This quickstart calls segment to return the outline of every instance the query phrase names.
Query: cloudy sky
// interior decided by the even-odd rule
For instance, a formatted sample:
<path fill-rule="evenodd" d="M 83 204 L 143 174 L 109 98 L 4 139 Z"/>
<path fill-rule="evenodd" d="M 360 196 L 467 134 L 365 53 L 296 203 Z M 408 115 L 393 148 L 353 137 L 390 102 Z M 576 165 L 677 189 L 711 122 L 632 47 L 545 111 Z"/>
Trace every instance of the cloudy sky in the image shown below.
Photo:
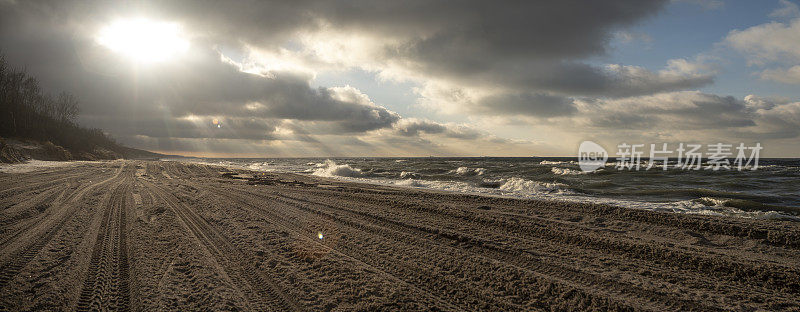
<path fill-rule="evenodd" d="M 337 156 L 573 156 L 582 140 L 594 140 L 612 150 L 620 143 L 760 143 L 765 147 L 762 156 L 797 157 L 800 153 L 800 15 L 799 3 L 787 0 L 742 1 L 694 0 L 524 1 L 502 5 L 491 1 L 163 1 L 28 1 L 0 0 L 0 49 L 10 64 L 25 68 L 49 90 L 73 92 L 81 101 L 80 124 L 103 129 L 125 145 L 166 153 L 218 157 Z"/>

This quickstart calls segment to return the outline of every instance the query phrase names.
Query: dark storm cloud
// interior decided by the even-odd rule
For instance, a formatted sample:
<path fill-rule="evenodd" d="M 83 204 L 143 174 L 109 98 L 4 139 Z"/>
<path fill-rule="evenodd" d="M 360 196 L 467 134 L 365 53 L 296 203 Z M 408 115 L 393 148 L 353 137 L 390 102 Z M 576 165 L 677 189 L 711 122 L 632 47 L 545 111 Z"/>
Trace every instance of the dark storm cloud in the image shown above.
<path fill-rule="evenodd" d="M 326 1 L 240 1 L 229 3 L 206 1 L 131 2 L 123 5 L 102 3 L 98 8 L 76 13 L 71 16 L 100 12 L 120 14 L 136 12 L 183 22 L 196 33 L 216 43 L 249 44 L 269 49 L 297 43 L 298 33 L 321 31 L 358 35 L 364 34 L 387 40 L 374 40 L 378 53 L 370 56 L 377 65 L 400 65 L 408 71 L 431 78 L 462 82 L 474 86 L 500 85 L 528 91 L 535 90 L 574 95 L 603 96 L 631 96 L 703 86 L 713 81 L 710 76 L 667 80 L 626 73 L 610 73 L 602 68 L 583 63 L 584 58 L 604 54 L 613 32 L 640 21 L 658 12 L 668 1 L 615 0 L 611 1 L 529 1 L 498 3 L 487 1 Z M 65 3 L 53 5 L 69 11 Z"/>
<path fill-rule="evenodd" d="M 114 117 L 104 116 L 90 121 L 102 129 L 114 129 L 115 135 L 126 136 L 141 135 L 154 138 L 207 138 L 261 140 L 276 140 L 274 133 L 281 122 L 277 120 L 227 117 L 223 118 L 177 118 L 170 119 L 156 118 L 138 119 L 131 121 Z M 217 124 L 213 123 L 213 119 L 217 119 Z"/>
<path fill-rule="evenodd" d="M 404 122 L 396 128 L 397 132 L 404 136 L 416 136 L 421 133 L 436 134 L 442 133 L 446 131 L 447 127 L 441 124 L 433 122 L 421 120 L 417 120 L 409 122 Z"/>
<path fill-rule="evenodd" d="M 322 29 L 337 32 L 369 35 L 375 38 L 388 38 L 385 42 L 375 40 L 379 53 L 370 56 L 376 64 L 399 66 L 410 72 L 429 78 L 454 81 L 477 87 L 498 86 L 528 91 L 532 89 L 569 95 L 608 96 L 635 96 L 702 86 L 712 82 L 712 76 L 665 78 L 641 73 L 613 72 L 581 62 L 584 58 L 604 54 L 614 31 L 637 22 L 658 12 L 668 1 L 617 0 L 613 1 L 527 1 L 508 3 L 498 3 L 487 1 L 414 1 L 410 2 L 394 1 L 304 1 L 291 4 L 266 2 L 242 3 L 220 7 L 216 5 L 195 5 L 188 11 L 182 11 L 183 4 L 170 3 L 176 15 L 184 16 L 194 24 L 214 29 L 222 41 L 237 38 L 242 42 L 262 43 L 268 46 L 293 40 L 292 35 L 303 31 L 312 32 Z"/>
<path fill-rule="evenodd" d="M 397 114 L 375 104 L 337 99 L 335 92 L 325 88 L 310 88 L 307 77 L 290 72 L 274 72 L 268 77 L 241 72 L 235 65 L 222 61 L 218 53 L 201 45 L 184 59 L 154 68 L 133 70 L 120 63 L 116 56 L 105 53 L 88 37 L 70 28 L 47 24 L 53 21 L 60 21 L 68 24 L 61 15 L 70 10 L 60 11 L 49 7 L 25 4 L 3 6 L 0 40 L 3 44 L 2 51 L 12 63 L 24 66 L 49 89 L 72 91 L 80 97 L 84 120 L 92 126 L 102 127 L 116 134 L 127 135 L 136 130 L 141 134 L 156 137 L 170 136 L 183 137 L 265 138 L 275 128 L 264 124 L 264 119 L 291 119 L 326 122 L 330 131 L 347 132 L 362 132 L 389 127 L 400 118 Z M 227 129 L 210 132 L 181 118 L 190 115 L 229 117 L 236 121 L 226 125 Z M 249 124 L 242 117 L 257 118 L 258 122 Z"/>
<path fill-rule="evenodd" d="M 661 74 L 641 68 L 632 71 L 627 67 L 602 68 L 578 62 L 542 62 L 537 60 L 526 62 L 497 64 L 495 70 L 478 74 L 471 79 L 478 81 L 491 81 L 498 86 L 513 87 L 522 90 L 527 90 L 531 88 L 569 95 L 620 97 L 647 95 L 655 93 L 680 90 L 708 85 L 713 82 L 713 76 L 709 74 L 695 75 L 691 76 L 680 73 L 672 74 Z"/>
<path fill-rule="evenodd" d="M 395 130 L 399 135 L 407 137 L 417 137 L 421 134 L 425 134 L 440 135 L 449 138 L 472 140 L 484 137 L 486 136 L 473 128 L 464 126 L 440 123 L 428 120 L 423 120 L 412 118 L 407 118 L 402 120 L 395 125 Z"/>
<path fill-rule="evenodd" d="M 713 75 L 687 71 L 653 72 L 642 68 L 626 67 L 608 68 L 587 63 L 587 58 L 604 54 L 613 33 L 656 14 L 668 2 L 631 0 L 590 1 L 525 1 L 500 3 L 487 1 L 319 1 L 134 1 L 118 2 L 94 1 L 24 1 L 0 3 L 0 42 L 11 63 L 25 65 L 51 89 L 73 91 L 83 100 L 83 121 L 121 135 L 166 139 L 173 137 L 189 140 L 199 138 L 271 140 L 280 124 L 311 143 L 315 134 L 359 134 L 382 129 L 397 136 L 384 141 L 413 142 L 421 133 L 468 140 L 486 137 L 472 129 L 427 121 L 402 119 L 398 114 L 375 104 L 357 90 L 345 88 L 311 88 L 309 74 L 288 70 L 272 70 L 262 75 L 243 73 L 234 61 L 223 60 L 217 49 L 229 48 L 245 54 L 248 46 L 269 51 L 283 49 L 300 54 L 309 64 L 331 63 L 345 67 L 360 67 L 377 72 L 397 70 L 388 74 L 408 75 L 425 87 L 430 82 L 477 90 L 485 96 L 461 103 L 468 113 L 503 116 L 516 115 L 551 117 L 576 115 L 574 97 L 629 97 L 703 86 L 713 81 Z M 193 42 L 191 57 L 145 70 L 132 70 L 93 42 L 96 28 L 118 17 L 140 17 L 183 23 Z M 328 60 L 301 41 L 306 34 L 315 34 L 323 40 L 329 35 L 369 38 L 362 58 Z M 208 129 L 209 117 L 224 120 L 223 128 Z M 342 43 L 345 58 L 362 51 Z M 201 118 L 203 122 L 191 121 L 187 116 Z"/>
<path fill-rule="evenodd" d="M 123 5 L 110 5 L 101 11 L 140 11 L 179 19 L 191 23 L 193 27 L 209 29 L 222 39 L 239 39 L 246 42 L 278 43 L 291 38 L 299 30 L 312 30 L 328 25 L 345 32 L 370 32 L 404 39 L 404 44 L 386 53 L 423 59 L 437 63 L 445 62 L 454 68 L 461 67 L 464 62 L 483 62 L 507 58 L 526 59 L 532 56 L 556 59 L 575 59 L 602 53 L 613 29 L 631 24 L 655 13 L 668 2 L 663 0 L 559 1 L 513 1 L 500 3 L 476 0 L 466 1 L 442 1 L 420 0 L 415 1 L 320 0 L 316 1 L 240 1 L 223 3 L 216 1 L 144 1 Z"/>
<path fill-rule="evenodd" d="M 614 103 L 604 107 L 604 111 L 598 112 L 592 119 L 589 125 L 593 127 L 598 127 L 610 129 L 716 129 L 750 126 L 754 125 L 749 113 L 741 102 L 734 99 L 712 95 L 704 95 L 703 98 L 693 98 L 685 97 L 675 100 L 659 97 L 653 100 L 659 101 L 657 106 L 650 106 L 646 101 L 651 99 L 641 99 L 639 103 L 633 102 L 623 103 Z M 722 111 L 718 109 L 725 106 L 728 110 Z"/>
<path fill-rule="evenodd" d="M 590 104 L 580 113 L 586 127 L 605 129 L 609 131 L 624 129 L 655 130 L 701 130 L 725 130 L 738 137 L 782 138 L 796 136 L 800 127 L 800 103 L 776 102 L 766 98 L 761 98 L 751 95 L 741 99 L 728 96 L 721 96 L 693 91 L 685 91 L 633 98 L 601 100 Z"/>
<path fill-rule="evenodd" d="M 219 55 L 211 53 L 195 61 L 178 64 L 170 69 L 158 72 L 146 77 L 138 77 L 137 82 L 139 86 L 146 85 L 155 101 L 165 101 L 169 103 L 172 113 L 181 116 L 188 114 L 205 115 L 246 116 L 332 122 L 345 132 L 361 132 L 389 127 L 400 118 L 397 114 L 370 102 L 360 102 L 338 99 L 337 89 L 311 88 L 306 78 L 287 72 L 272 72 L 271 78 L 242 72 L 233 65 L 219 61 Z M 357 92 L 346 89 L 344 92 Z"/>

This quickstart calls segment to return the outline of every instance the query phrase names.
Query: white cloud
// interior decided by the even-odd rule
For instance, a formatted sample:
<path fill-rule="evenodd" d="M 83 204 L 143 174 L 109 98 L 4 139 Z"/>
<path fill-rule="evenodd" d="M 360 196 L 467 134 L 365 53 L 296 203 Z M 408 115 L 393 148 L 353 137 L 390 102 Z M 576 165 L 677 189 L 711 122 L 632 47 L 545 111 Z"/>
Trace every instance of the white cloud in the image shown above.
<path fill-rule="evenodd" d="M 526 90 L 500 85 L 476 86 L 462 84 L 447 80 L 430 80 L 414 91 L 420 96 L 419 104 L 431 110 L 448 114 L 462 114 L 466 112 L 486 116 L 522 116 L 544 118 L 573 115 L 576 111 L 574 101 L 578 96 L 553 92 Z M 654 71 L 638 66 L 615 64 L 605 65 L 603 76 L 617 88 L 608 92 L 608 97 L 620 98 L 653 94 L 689 88 L 711 83 L 717 70 L 701 60 L 672 59 L 668 61 L 666 66 L 660 70 Z"/>
<path fill-rule="evenodd" d="M 791 18 L 800 17 L 800 9 L 798 5 L 788 0 L 780 0 L 781 7 L 773 11 L 770 15 L 770 17 L 777 18 Z"/>
<path fill-rule="evenodd" d="M 683 91 L 644 96 L 617 99 L 605 99 L 584 101 L 578 105 L 579 111 L 577 117 L 583 125 L 590 128 L 613 129 L 660 129 L 689 130 L 712 129 L 749 126 L 753 123 L 743 102 L 730 97 L 722 97 L 697 91 Z"/>
<path fill-rule="evenodd" d="M 760 75 L 761 79 L 774 81 L 789 84 L 800 84 L 800 65 L 798 65 L 785 69 L 780 68 L 776 69 L 768 69 L 761 72 Z"/>
<path fill-rule="evenodd" d="M 490 135 L 482 132 L 470 126 L 462 124 L 446 123 L 441 123 L 425 119 L 409 118 L 404 118 L 395 124 L 395 130 L 399 135 L 406 136 L 418 136 L 422 134 L 431 135 L 441 135 L 449 138 L 473 140 L 476 139 L 485 139 L 490 137 Z"/>
<path fill-rule="evenodd" d="M 615 39 L 616 39 L 623 43 L 630 43 L 638 41 L 642 42 L 647 44 L 652 43 L 653 39 L 652 37 L 645 33 L 637 32 L 632 32 L 624 30 L 615 33 Z"/>
<path fill-rule="evenodd" d="M 800 66 L 796 65 L 800 60 L 800 18 L 797 14 L 798 7 L 793 3 L 786 1 L 782 1 L 783 7 L 771 15 L 784 17 L 795 16 L 793 20 L 786 22 L 779 22 L 775 21 L 755 26 L 742 30 L 735 30 L 730 32 L 723 42 L 744 55 L 749 66 L 768 67 L 758 73 L 760 79 L 790 84 L 800 84 Z"/>
<path fill-rule="evenodd" d="M 772 22 L 751 27 L 744 30 L 734 30 L 729 33 L 725 40 L 727 44 L 747 56 L 748 64 L 755 65 L 764 65 L 768 63 L 775 62 L 781 63 L 790 62 L 796 63 L 800 60 L 800 17 L 788 23 Z"/>
<path fill-rule="evenodd" d="M 672 59 L 667 61 L 667 66 L 656 73 L 642 67 L 629 65 L 613 64 L 606 65 L 606 71 L 617 80 L 620 85 L 633 90 L 647 90 L 650 92 L 642 92 L 646 94 L 659 92 L 662 87 L 666 91 L 685 89 L 711 82 L 716 72 L 710 66 L 700 62 L 692 62 L 685 59 Z"/>
<path fill-rule="evenodd" d="M 764 109 L 770 109 L 774 107 L 778 101 L 782 101 L 782 99 L 777 99 L 767 98 L 751 94 L 744 97 L 744 101 L 746 106 L 751 110 Z M 789 103 L 786 101 L 782 104 Z"/>
<path fill-rule="evenodd" d="M 415 82 L 421 104 L 466 118 L 473 124 L 492 118 L 524 121 L 520 131 L 506 131 L 507 137 L 536 137 L 563 148 L 566 143 L 551 132 L 581 135 L 589 128 L 612 136 L 639 131 L 642 135 L 684 137 L 691 131 L 710 131 L 703 135 L 746 133 L 789 136 L 795 105 L 755 96 L 739 99 L 691 91 L 712 83 L 717 70 L 700 59 L 671 59 L 660 70 L 625 64 L 595 65 L 591 60 L 608 52 L 609 40 L 649 42 L 651 37 L 628 30 L 630 26 L 658 13 L 665 1 L 614 0 L 585 2 L 578 6 L 557 2 L 544 5 L 530 1 L 515 7 L 480 1 L 459 3 L 424 1 L 414 5 L 393 1 L 367 6 L 335 1 L 232 3 L 222 6 L 172 1 L 149 5 L 163 18 L 179 20 L 190 30 L 198 47 L 227 53 L 220 63 L 219 54 L 168 68 L 162 72 L 141 74 L 150 78 L 134 81 L 87 72 L 93 58 L 73 55 L 86 49 L 70 39 L 79 38 L 87 26 L 48 29 L 41 21 L 60 20 L 43 12 L 61 12 L 70 25 L 90 24 L 116 14 L 110 5 L 86 12 L 67 2 L 29 3 L 18 7 L 23 15 L 11 10 L 0 12 L 7 49 L 33 67 L 53 74 L 47 79 L 71 78 L 65 85 L 76 86 L 87 103 L 86 116 L 102 119 L 107 129 L 167 147 L 169 139 L 183 149 L 200 148 L 204 139 L 212 140 L 214 148 L 233 148 L 245 138 L 258 141 L 257 147 L 273 152 L 280 149 L 288 155 L 339 154 L 352 150 L 364 155 L 398 154 L 481 153 L 486 150 L 508 148 L 507 154 L 519 151 L 490 135 L 491 125 L 457 124 L 404 117 L 372 101 L 368 95 L 353 86 L 338 84 L 317 88 L 310 86 L 318 73 L 361 69 L 385 79 Z M 787 82 L 797 81 L 796 65 L 800 57 L 800 18 L 788 23 L 774 22 L 730 33 L 725 40 L 754 64 L 779 63 L 780 67 L 762 71 L 762 78 Z M 203 123 L 176 120 L 188 115 L 220 119 L 224 126 L 216 130 Z M 722 1 L 680 0 L 712 8 L 722 7 Z M 776 16 L 792 16 L 792 3 L 786 2 Z M 138 120 L 154 120 L 146 131 L 136 130 Z M 142 92 L 138 98 L 126 87 L 137 86 Z M 253 152 L 251 146 L 238 151 Z"/>
<path fill-rule="evenodd" d="M 694 91 L 683 91 L 655 95 L 616 99 L 578 101 L 579 113 L 568 119 L 583 126 L 590 131 L 603 131 L 612 135 L 622 133 L 628 130 L 639 131 L 652 140 L 656 133 L 665 132 L 674 139 L 687 141 L 708 139 L 723 140 L 733 140 L 745 138 L 753 138 L 767 140 L 797 137 L 800 133 L 800 102 L 791 102 L 787 99 L 749 95 L 741 99 L 720 96 Z"/>

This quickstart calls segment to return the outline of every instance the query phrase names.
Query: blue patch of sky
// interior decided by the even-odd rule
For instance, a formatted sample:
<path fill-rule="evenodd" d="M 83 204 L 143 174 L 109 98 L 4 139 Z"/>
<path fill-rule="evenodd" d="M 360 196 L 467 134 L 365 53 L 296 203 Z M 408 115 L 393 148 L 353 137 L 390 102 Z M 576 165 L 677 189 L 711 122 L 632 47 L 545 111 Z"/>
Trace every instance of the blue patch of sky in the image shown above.
<path fill-rule="evenodd" d="M 608 63 L 642 66 L 654 71 L 662 69 L 670 59 L 682 58 L 692 61 L 699 55 L 706 55 L 713 58 L 711 62 L 717 64 L 719 72 L 713 83 L 699 90 L 724 96 L 730 95 L 739 98 L 752 94 L 763 96 L 783 96 L 795 100 L 800 100 L 800 90 L 795 86 L 759 79 L 757 73 L 765 68 L 747 65 L 744 57 L 721 43 L 732 30 L 742 30 L 772 21 L 769 14 L 781 6 L 778 0 L 753 1 L 749 0 L 728 0 L 721 7 L 711 8 L 687 2 L 672 2 L 658 14 L 623 30 L 633 35 L 633 41 L 625 42 L 618 37 L 611 40 L 606 54 L 590 58 L 583 61 L 600 66 Z M 417 104 L 418 96 L 412 90 L 419 85 L 412 82 L 381 81 L 376 73 L 357 69 L 350 69 L 341 71 L 320 72 L 312 83 L 312 87 L 353 86 L 366 94 L 377 104 L 386 107 L 406 117 L 425 118 L 448 122 L 464 122 L 468 120 L 466 116 L 441 114 L 422 108 Z"/>
<path fill-rule="evenodd" d="M 617 37 L 610 42 L 608 54 L 587 60 L 591 63 L 597 65 L 613 63 L 642 66 L 651 70 L 658 70 L 664 67 L 669 59 L 684 58 L 691 61 L 701 54 L 716 58 L 713 62 L 719 65 L 719 72 L 713 84 L 699 89 L 702 91 L 722 95 L 730 95 L 741 98 L 749 94 L 786 96 L 796 100 L 800 98 L 800 91 L 794 86 L 762 80 L 755 74 L 765 68 L 747 65 L 743 56 L 721 43 L 732 30 L 742 30 L 772 21 L 769 14 L 781 6 L 778 0 L 753 1 L 749 0 L 731 0 L 716 8 L 707 8 L 700 5 L 684 2 L 672 2 L 659 14 L 626 29 L 635 39 L 627 43 Z M 642 34 L 650 37 L 650 41 L 635 38 Z"/>

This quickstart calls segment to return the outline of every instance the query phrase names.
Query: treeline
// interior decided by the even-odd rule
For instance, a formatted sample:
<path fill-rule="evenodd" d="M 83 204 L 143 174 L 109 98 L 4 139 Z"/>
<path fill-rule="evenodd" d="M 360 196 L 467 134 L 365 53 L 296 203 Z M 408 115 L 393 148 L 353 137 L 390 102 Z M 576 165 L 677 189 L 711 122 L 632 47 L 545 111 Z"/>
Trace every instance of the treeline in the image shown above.
<path fill-rule="evenodd" d="M 26 139 L 52 143 L 65 148 L 74 153 L 86 152 L 91 153 L 98 147 L 113 151 L 118 151 L 122 148 L 98 129 L 89 129 L 81 127 L 75 123 L 79 110 L 78 98 L 69 93 L 63 92 L 54 96 L 43 91 L 37 79 L 27 74 L 24 69 L 9 66 L 4 56 L 0 54 L 0 137 Z"/>

